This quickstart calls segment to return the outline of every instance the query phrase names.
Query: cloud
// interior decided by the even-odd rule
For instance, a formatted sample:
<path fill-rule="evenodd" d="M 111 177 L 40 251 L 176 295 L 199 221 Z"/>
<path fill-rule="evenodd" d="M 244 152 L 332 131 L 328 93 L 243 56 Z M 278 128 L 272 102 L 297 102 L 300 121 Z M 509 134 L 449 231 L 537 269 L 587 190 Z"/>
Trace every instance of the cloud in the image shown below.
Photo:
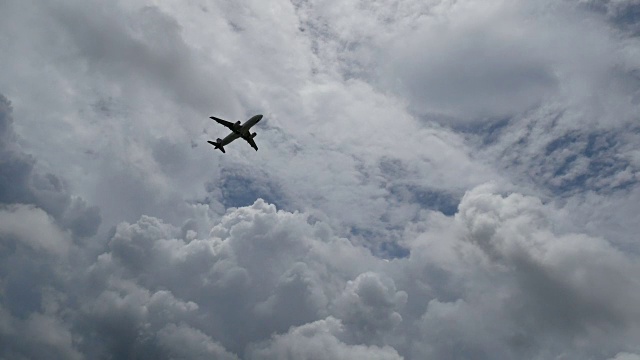
<path fill-rule="evenodd" d="M 87 271 L 74 275 L 59 271 L 61 264 L 51 263 L 55 288 L 66 293 L 66 297 L 43 296 L 28 313 L 43 313 L 64 323 L 70 334 L 72 350 L 89 357 L 104 354 L 145 357 L 182 356 L 190 357 L 209 356 L 252 358 L 276 358 L 290 354 L 295 357 L 368 358 L 413 358 L 476 354 L 479 358 L 549 355 L 569 352 L 577 358 L 599 349 L 611 356 L 626 348 L 637 332 L 640 315 L 636 310 L 640 289 L 631 280 L 640 270 L 631 254 L 623 254 L 606 241 L 580 234 L 558 234 L 553 231 L 553 209 L 533 197 L 516 194 L 503 196 L 487 185 L 467 192 L 453 218 L 433 213 L 405 233 L 409 257 L 387 261 L 374 257 L 368 250 L 332 233 L 330 226 L 304 213 L 280 211 L 263 201 L 229 211 L 204 239 L 148 215 L 133 224 L 121 223 L 115 230 L 104 253 L 85 264 Z M 26 267 L 33 258 L 14 258 Z M 37 287 L 41 277 L 31 279 Z"/>
<path fill-rule="evenodd" d="M 638 15 L 639 3 L 635 0 L 618 0 L 596 1 L 584 0 L 579 2 L 580 4 L 593 11 L 606 14 L 607 19 L 614 25 L 631 34 L 637 36 L 638 34 Z"/>
<path fill-rule="evenodd" d="M 637 182 L 638 167 L 635 158 L 633 147 L 637 136 L 630 123 L 612 127 L 608 129 L 600 129 L 574 122 L 573 116 L 555 108 L 543 108 L 531 113 L 494 126 L 492 130 L 480 130 L 480 134 L 470 134 L 477 142 L 476 146 L 495 162 L 496 166 L 511 174 L 510 178 L 517 182 L 534 184 L 542 194 L 565 197 L 590 191 L 606 196 L 616 192 L 632 190 Z"/>
<path fill-rule="evenodd" d="M 210 109 L 212 99 L 234 101 L 221 90 L 221 86 L 211 86 L 211 84 L 224 84 L 223 80 L 212 74 L 203 75 L 198 69 L 198 58 L 182 39 L 180 26 L 172 17 L 165 14 L 156 7 L 147 6 L 134 13 L 125 14 L 118 6 L 102 4 L 100 12 L 80 2 L 63 2 L 50 5 L 45 10 L 67 35 L 73 50 L 77 51 L 82 58 L 87 61 L 88 70 L 106 77 L 113 75 L 126 81 L 136 91 L 138 86 L 157 88 L 168 91 L 177 101 L 202 110 Z M 149 82 L 146 86 L 137 82 Z"/>
<path fill-rule="evenodd" d="M 24 319 L 14 317 L 4 309 L 0 307 L 0 321 L 3 325 L 0 329 L 3 338 L 0 342 L 3 346 L 2 356 L 18 358 L 40 358 L 47 357 L 55 359 L 84 359 L 82 353 L 77 350 L 76 346 L 79 336 L 76 334 L 72 334 L 67 324 L 56 317 L 46 314 L 35 313 Z"/>
<path fill-rule="evenodd" d="M 324 320 L 320 320 L 316 322 L 292 329 L 287 334 L 275 336 L 271 343 L 265 344 L 257 347 L 250 352 L 250 359 L 274 359 L 285 358 L 316 359 L 399 359 L 403 358 L 395 351 L 388 347 L 381 348 L 374 346 L 369 347 L 361 345 L 348 345 L 339 340 L 342 331 L 342 324 L 337 320 L 331 317 Z"/>
<path fill-rule="evenodd" d="M 275 358 L 290 356 L 306 358 L 622 358 L 638 353 L 640 290 L 637 285 L 637 145 L 638 65 L 632 1 L 586 2 L 419 1 L 209 2 L 205 4 L 137 1 L 108 3 L 59 0 L 43 6 L 27 1 L 4 1 L 0 6 L 0 34 L 12 34 L 0 42 L 4 70 L 0 75 L 4 96 L 0 100 L 0 347 L 0 357 Z M 207 120 L 209 114 L 240 121 L 257 112 L 266 114 L 258 129 L 259 153 L 237 141 L 223 157 L 204 142 L 227 132 Z"/>
<path fill-rule="evenodd" d="M 640 358 L 640 356 L 635 354 L 629 353 L 619 353 L 613 358 L 611 359 L 616 360 L 635 360 L 639 358 Z"/>
<path fill-rule="evenodd" d="M 0 94 L 0 150 L 3 160 L 0 166 L 0 180 L 2 183 L 0 198 L 3 203 L 24 202 L 33 201 L 33 197 L 27 185 L 35 160 L 31 157 L 23 153 L 16 145 L 17 136 L 13 127 L 12 109 L 11 104 L 7 98 Z"/>
<path fill-rule="evenodd" d="M 91 328 L 98 330 L 100 338 L 108 339 L 108 352 L 120 354 L 135 352 L 138 347 L 156 349 L 155 342 L 165 324 L 189 324 L 197 330 L 180 330 L 181 336 L 209 336 L 226 349 L 240 355 L 250 343 L 267 339 L 274 333 L 286 332 L 291 326 L 301 325 L 325 318 L 329 313 L 331 303 L 346 285 L 347 280 L 364 271 L 367 263 L 373 265 L 383 263 L 363 248 L 354 247 L 346 239 L 336 238 L 324 223 L 308 224 L 306 215 L 276 211 L 274 206 L 259 200 L 250 207 L 240 208 L 229 213 L 212 229 L 209 239 L 181 239 L 177 229 L 154 218 L 144 217 L 134 224 L 119 224 L 109 244 L 110 251 L 99 256 L 87 279 L 98 294 L 95 300 L 86 299 L 83 317 L 90 319 Z M 398 321 L 399 315 L 383 307 L 402 303 L 403 293 L 384 287 L 377 289 L 374 281 L 371 296 L 366 285 L 369 274 L 355 280 L 363 296 L 365 313 L 358 315 L 357 304 L 345 303 L 339 307 L 349 320 L 373 321 L 372 326 L 387 329 Z M 374 315 L 389 312 L 390 320 L 373 320 Z M 149 335 L 135 337 L 140 330 Z"/>
<path fill-rule="evenodd" d="M 542 292 L 538 294 L 529 294 L 528 298 L 568 296 L 572 298 L 557 305 L 572 303 L 571 309 L 557 308 L 556 321 L 566 317 L 567 321 L 572 322 L 571 316 L 579 317 L 581 321 L 591 321 L 620 322 L 640 315 L 624 300 L 619 304 L 618 299 L 631 299 L 640 296 L 639 289 L 630 282 L 631 274 L 639 270 L 633 260 L 604 240 L 577 234 L 556 235 L 551 232 L 547 213 L 537 199 L 516 194 L 505 197 L 478 188 L 466 194 L 455 220 L 463 222 L 468 230 L 469 240 L 476 242 L 493 260 L 507 265 L 520 274 L 525 289 Z M 601 284 L 602 288 L 592 288 L 595 283 Z M 545 301 L 548 305 L 554 302 Z"/>
<path fill-rule="evenodd" d="M 161 347 L 167 349 L 169 358 L 202 359 L 237 359 L 239 358 L 227 352 L 218 344 L 205 334 L 197 330 L 184 325 L 178 326 L 171 324 L 159 331 L 158 336 L 158 341 Z"/>
<path fill-rule="evenodd" d="M 478 244 L 490 259 L 504 268 L 513 278 L 515 287 L 503 305 L 514 310 L 513 316 L 520 329 L 534 334 L 558 331 L 563 336 L 589 338 L 595 335 L 589 330 L 595 328 L 612 329 L 623 329 L 636 322 L 640 315 L 632 304 L 640 295 L 640 289 L 631 280 L 638 269 L 634 256 L 622 252 L 603 239 L 577 234 L 553 234 L 548 212 L 537 199 L 514 194 L 505 197 L 489 192 L 484 188 L 477 188 L 466 194 L 462 201 L 455 220 L 463 222 L 468 230 L 466 238 Z"/>
<path fill-rule="evenodd" d="M 31 206 L 23 205 L 15 205 L 5 209 L 0 209 L 0 236 L 6 239 L 17 239 L 18 242 L 24 243 L 35 250 L 43 250 L 58 255 L 65 255 L 68 251 L 71 241 L 70 236 L 60 229 L 43 210 Z"/>
<path fill-rule="evenodd" d="M 386 49 L 391 69 L 384 72 L 390 76 L 384 80 L 384 84 L 393 88 L 398 83 L 402 92 L 411 100 L 414 109 L 421 114 L 434 114 L 466 119 L 474 119 L 486 117 L 503 117 L 532 107 L 551 96 L 558 90 L 558 80 L 544 52 L 539 51 L 536 42 L 539 28 L 533 29 L 526 25 L 526 6 L 520 3 L 505 5 L 499 2 L 477 3 L 467 1 L 448 6 L 443 4 L 434 10 L 432 16 L 425 17 L 415 24 L 419 29 L 408 34 L 397 34 L 405 41 L 395 42 Z"/>
<path fill-rule="evenodd" d="M 265 171 L 252 168 L 235 167 L 231 164 L 221 170 L 219 183 L 210 182 L 205 186 L 213 191 L 221 191 L 221 202 L 227 207 L 237 207 L 251 205 L 258 197 L 266 201 L 273 204 L 282 209 L 288 207 L 289 202 L 286 198 L 286 192 L 281 189 L 280 181 L 276 180 Z"/>
<path fill-rule="evenodd" d="M 36 59 L 56 59 L 62 53 L 71 54 L 68 62 L 52 62 L 51 71 L 37 80 L 49 89 L 44 99 L 30 98 L 31 92 L 21 88 L 32 73 L 5 74 L 3 83 L 14 84 L 10 94 L 18 105 L 24 127 L 32 129 L 24 140 L 42 164 L 56 169 L 50 173 L 65 174 L 64 182 L 88 203 L 100 206 L 101 236 L 121 221 L 135 222 L 142 214 L 161 218 L 176 226 L 193 219 L 199 232 L 204 232 L 224 213 L 227 206 L 244 206 L 261 197 L 285 209 L 311 211 L 345 233 L 374 233 L 370 248 L 383 252 L 381 244 L 394 242 L 404 222 L 417 217 L 423 206 L 452 213 L 464 189 L 494 177 L 492 170 L 472 160 L 460 137 L 445 129 L 424 128 L 406 111 L 403 100 L 381 92 L 360 78 L 345 82 L 332 68 L 341 62 L 311 52 L 315 38 L 299 30 L 303 18 L 318 9 L 284 3 L 277 6 L 278 22 L 257 2 L 246 3 L 247 13 L 225 4 L 178 8 L 160 3 L 151 8 L 141 1 L 130 6 L 102 5 L 99 14 L 83 4 L 63 1 L 49 7 L 34 9 L 29 4 L 8 4 L 18 17 L 31 14 L 44 25 L 23 29 L 18 22 L 5 24 L 41 46 L 18 49 L 31 59 L 27 67 L 43 67 Z M 215 157 L 203 141 L 222 135 L 205 117 L 211 110 L 219 116 L 242 120 L 253 109 L 267 114 L 259 140 L 271 145 L 249 155 L 240 142 L 232 144 L 242 156 Z M 406 179 L 382 170 L 384 158 L 396 159 L 407 168 Z M 190 92 L 195 90 L 213 101 L 206 110 Z M 404 189 L 428 192 L 425 196 L 398 195 Z M 62 97 L 51 97 L 57 88 L 74 89 Z M 50 35 L 58 40 L 59 47 L 50 47 Z M 240 184 L 251 188 L 248 192 L 236 187 Z M 405 137 L 407 133 L 422 134 L 418 137 Z M 55 144 L 66 140 L 67 145 L 61 148 Z M 48 124 L 65 123 L 60 128 Z"/>
<path fill-rule="evenodd" d="M 10 212 L 19 211 L 24 215 L 32 214 L 41 210 L 39 215 L 32 215 L 39 219 L 32 218 L 42 224 L 46 222 L 43 218 L 47 212 L 65 229 L 70 229 L 77 237 L 88 237 L 95 234 L 101 221 L 99 209 L 94 206 L 90 206 L 81 198 L 70 194 L 65 182 L 58 177 L 50 173 L 42 173 L 38 167 L 34 158 L 23 151 L 19 145 L 19 138 L 14 130 L 11 103 L 0 93 L 0 154 L 4 160 L 0 163 L 0 181 L 3 185 L 0 191 L 0 204 L 33 204 L 40 208 L 28 210 L 23 206 L 14 207 Z M 37 227 L 30 228 L 26 223 L 23 230 L 28 231 Z M 52 243 L 60 243 L 55 239 Z"/>
<path fill-rule="evenodd" d="M 368 272 L 359 275 L 355 280 L 348 282 L 343 293 L 335 300 L 334 311 L 349 330 L 357 343 L 376 343 L 376 339 L 383 334 L 391 331 L 402 322 L 402 316 L 396 311 L 407 302 L 407 293 L 403 291 L 396 292 L 393 280 L 381 276 L 375 273 Z"/>

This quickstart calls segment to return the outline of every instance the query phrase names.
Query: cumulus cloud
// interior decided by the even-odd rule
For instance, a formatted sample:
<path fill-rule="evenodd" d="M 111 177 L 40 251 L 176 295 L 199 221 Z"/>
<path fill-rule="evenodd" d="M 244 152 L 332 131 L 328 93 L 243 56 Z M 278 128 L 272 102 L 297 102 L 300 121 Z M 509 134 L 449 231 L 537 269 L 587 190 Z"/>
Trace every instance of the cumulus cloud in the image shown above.
<path fill-rule="evenodd" d="M 0 307 L 0 321 L 3 325 L 0 329 L 3 338 L 0 342 L 3 348 L 1 355 L 14 358 L 37 358 L 70 359 L 84 359 L 82 353 L 78 351 L 75 345 L 80 337 L 78 334 L 72 334 L 68 325 L 58 318 L 49 314 L 33 313 L 25 319 L 14 317 L 4 309 Z"/>
<path fill-rule="evenodd" d="M 586 325 L 605 326 L 613 325 L 620 326 L 630 319 L 637 319 L 640 314 L 632 304 L 640 297 L 640 290 L 631 280 L 638 269 L 635 260 L 617 249 L 605 240 L 577 234 L 555 234 L 551 231 L 541 204 L 537 199 L 516 194 L 504 197 L 479 188 L 466 194 L 460 206 L 456 219 L 464 223 L 468 231 L 468 239 L 475 242 L 495 261 L 508 267 L 516 276 L 523 293 L 522 306 L 531 305 L 539 312 L 541 323 L 550 323 L 561 328 L 578 329 Z M 596 289 L 593 284 L 599 284 Z"/>
<path fill-rule="evenodd" d="M 639 358 L 640 358 L 640 356 L 635 354 L 629 353 L 619 353 L 613 358 L 611 359 L 616 360 L 635 360 Z"/>
<path fill-rule="evenodd" d="M 19 144 L 19 138 L 14 129 L 11 103 L 0 93 L 0 155 L 3 159 L 0 163 L 0 181 L 2 185 L 0 192 L 0 204 L 33 204 L 39 208 L 29 210 L 23 205 L 14 206 L 7 212 L 22 212 L 18 217 L 28 218 L 27 213 L 39 218 L 38 223 L 43 224 L 47 223 L 42 217 L 52 216 L 63 228 L 71 230 L 77 237 L 88 237 L 95 234 L 101 220 L 99 209 L 95 206 L 90 206 L 80 197 L 71 195 L 64 181 L 52 173 L 43 173 L 36 165 L 35 159 L 23 151 Z M 25 231 L 40 231 L 38 226 L 29 227 L 28 221 L 20 220 L 12 222 L 18 226 L 23 226 Z M 27 238 L 41 238 L 41 236 L 27 236 Z M 55 230 L 51 236 L 57 239 Z M 61 243 L 54 239 L 52 243 Z M 11 222 L 9 218 L 4 220 Z"/>
<path fill-rule="evenodd" d="M 21 205 L 15 205 L 5 209 L 0 210 L 0 236 L 7 240 L 16 239 L 16 241 L 25 243 L 34 250 L 43 250 L 58 255 L 63 255 L 67 253 L 71 242 L 70 235 L 61 230 L 52 220 L 47 213 L 40 209 L 31 206 Z"/>
<path fill-rule="evenodd" d="M 567 358 L 634 359 L 640 330 L 638 267 L 637 112 L 639 87 L 633 1 L 579 2 L 487 1 L 258 1 L 187 3 L 142 0 L 108 3 L 57 0 L 46 5 L 12 0 L 0 3 L 0 34 L 0 55 L 6 70 L 0 73 L 1 98 L 0 105 L 0 358 L 381 358 Z M 204 142 L 227 132 L 206 119 L 211 114 L 239 121 L 254 113 L 266 114 L 259 126 L 259 153 L 236 141 L 223 157 Z"/>
<path fill-rule="evenodd" d="M 160 347 L 167 350 L 169 358 L 202 359 L 238 359 L 238 357 L 226 351 L 208 336 L 202 332 L 184 325 L 178 326 L 171 324 L 159 331 L 158 336 L 158 340 Z"/>
<path fill-rule="evenodd" d="M 342 342 L 339 338 L 343 331 L 341 323 L 334 318 L 329 318 L 292 329 L 286 334 L 275 336 L 271 343 L 255 347 L 251 352 L 249 358 L 256 359 L 338 359 L 403 359 L 396 351 L 388 347 L 381 348 L 373 346 L 354 345 L 350 346 Z"/>
<path fill-rule="evenodd" d="M 350 334 L 355 337 L 355 341 L 359 343 L 376 343 L 378 338 L 383 334 L 392 330 L 402 322 L 402 316 L 396 311 L 407 302 L 407 293 L 403 291 L 396 292 L 394 282 L 389 278 L 385 278 L 375 273 L 368 272 L 359 275 L 355 280 L 348 282 L 343 293 L 335 300 L 335 313 L 350 330 Z"/>
<path fill-rule="evenodd" d="M 281 211 L 262 201 L 228 212 L 203 240 L 153 217 L 144 217 L 132 224 L 122 223 L 116 229 L 105 252 L 88 265 L 89 272 L 75 276 L 63 272 L 56 275 L 55 287 L 66 290 L 66 297 L 45 296 L 34 308 L 34 316 L 43 313 L 68 331 L 65 339 L 38 340 L 85 356 L 192 357 L 208 356 L 251 358 L 412 358 L 453 356 L 491 358 L 497 354 L 507 358 L 543 356 L 569 352 L 577 358 L 598 349 L 613 356 L 620 350 L 630 350 L 628 340 L 637 335 L 640 316 L 635 306 L 640 296 L 640 290 L 631 279 L 640 271 L 634 258 L 615 249 L 607 241 L 579 234 L 560 234 L 553 231 L 550 208 L 535 198 L 518 194 L 502 195 L 485 185 L 466 193 L 454 218 L 437 214 L 406 233 L 409 257 L 387 261 L 374 257 L 368 250 L 334 234 L 328 225 L 305 214 Z M 15 321 L 9 317 L 2 325 L 8 335 Z M 15 336 L 25 336 L 27 327 L 12 330 Z M 616 334 L 617 340 L 604 336 L 602 331 Z M 83 305 L 75 308 L 73 298 Z M 10 349 L 22 353 L 18 346 Z"/>

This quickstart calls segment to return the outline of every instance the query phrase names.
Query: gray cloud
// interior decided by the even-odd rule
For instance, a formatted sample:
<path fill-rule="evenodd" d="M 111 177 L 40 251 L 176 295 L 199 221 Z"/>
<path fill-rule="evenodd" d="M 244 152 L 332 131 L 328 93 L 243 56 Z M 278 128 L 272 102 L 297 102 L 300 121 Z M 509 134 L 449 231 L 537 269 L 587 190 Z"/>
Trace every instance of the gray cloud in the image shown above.
<path fill-rule="evenodd" d="M 0 155 L 3 160 L 0 164 L 0 181 L 2 185 L 0 192 L 0 203 L 7 204 L 34 204 L 55 218 L 63 228 L 71 230 L 78 237 L 88 237 L 95 234 L 101 220 L 99 209 L 95 206 L 90 206 L 81 198 L 70 194 L 64 181 L 52 174 L 48 173 L 44 174 L 37 169 L 35 159 L 22 151 L 18 144 L 18 138 L 14 130 L 11 103 L 0 93 L 0 130 Z"/>
<path fill-rule="evenodd" d="M 312 359 L 401 359 L 397 352 L 388 347 L 381 348 L 374 346 L 348 345 L 340 340 L 340 336 L 343 331 L 341 323 L 332 317 L 292 329 L 287 334 L 275 336 L 271 344 L 255 347 L 250 354 L 251 359 L 276 359 L 289 358 Z"/>
<path fill-rule="evenodd" d="M 390 332 L 402 322 L 402 317 L 398 311 L 407 301 L 407 293 L 403 291 L 396 292 L 395 285 L 391 279 L 370 272 L 361 274 L 354 280 L 348 282 L 343 293 L 335 300 L 335 313 L 349 330 L 350 335 L 356 343 L 366 343 L 383 344 L 382 335 Z"/>
<path fill-rule="evenodd" d="M 620 251 L 604 240 L 577 234 L 552 235 L 542 204 L 536 199 L 513 194 L 506 197 L 485 193 L 480 188 L 466 194 L 456 218 L 465 223 L 470 232 L 468 238 L 478 244 L 492 260 L 505 265 L 518 286 L 511 290 L 513 298 L 506 301 L 505 306 L 514 310 L 513 318 L 519 327 L 538 339 L 551 332 L 557 332 L 558 336 L 570 338 L 588 338 L 594 335 L 588 329 L 596 328 L 618 331 L 627 327 L 629 321 L 634 323 L 640 314 L 632 304 L 640 294 L 640 290 L 631 280 L 638 267 L 631 256 Z"/>
<path fill-rule="evenodd" d="M 14 131 L 11 104 L 7 98 L 0 94 L 0 150 L 3 160 L 0 166 L 0 180 L 2 183 L 0 197 L 3 203 L 28 202 L 33 201 L 33 197 L 27 184 L 32 171 L 35 160 L 22 152 L 17 148 L 16 143 L 17 136 Z"/>
<path fill-rule="evenodd" d="M 640 35 L 640 30 L 639 26 L 640 20 L 640 4 L 634 0 L 610 0 L 600 1 L 585 0 L 577 2 L 581 5 L 590 10 L 600 13 L 605 14 L 608 20 L 613 24 L 626 32 L 628 32 L 635 36 Z"/>
<path fill-rule="evenodd" d="M 386 263 L 341 239 L 331 236 L 325 223 L 308 224 L 304 215 L 280 212 L 261 202 L 228 214 L 206 240 L 175 238 L 181 231 L 152 218 L 144 218 L 135 224 L 121 224 L 111 240 L 110 251 L 100 256 L 92 269 L 91 281 L 99 294 L 94 300 L 85 299 L 83 316 L 106 342 L 108 353 L 148 355 L 157 353 L 168 341 L 166 335 L 207 339 L 209 352 L 226 354 L 226 347 L 241 355 L 246 345 L 250 357 L 277 357 L 289 351 L 312 355 L 322 343 L 327 353 L 338 356 L 397 356 L 396 351 L 409 357 L 444 356 L 459 348 L 460 356 L 473 353 L 490 357 L 497 353 L 510 357 L 545 353 L 572 339 L 590 339 L 602 346 L 588 328 L 603 327 L 624 333 L 627 326 L 638 323 L 635 307 L 639 289 L 626 280 L 639 270 L 631 261 L 601 240 L 578 235 L 553 235 L 544 214 L 548 211 L 538 200 L 518 195 L 502 197 L 482 187 L 465 195 L 455 219 L 443 218 L 447 227 L 469 233 L 458 238 L 439 234 L 438 226 L 408 243 L 412 251 L 409 258 Z M 465 275 L 462 297 L 452 302 L 438 301 L 440 290 L 425 297 L 416 282 L 410 286 L 406 279 L 416 277 L 436 290 L 440 286 L 429 273 L 438 268 L 456 278 L 456 273 L 471 271 L 475 276 Z M 495 262 L 497 267 L 466 255 L 449 251 L 466 243 L 467 236 Z M 411 268 L 413 263 L 431 263 L 432 269 L 423 274 Z M 404 302 L 412 297 L 429 305 L 421 309 Z M 503 279 L 496 286 L 485 282 L 485 276 Z M 415 321 L 419 333 L 405 332 Z M 496 327 L 496 333 L 483 330 L 489 323 Z M 292 342 L 306 345 L 287 350 Z M 324 324 L 332 324 L 329 330 L 318 331 Z M 479 327 L 467 326 L 470 317 Z M 366 269 L 387 273 L 383 277 Z M 269 339 L 271 332 L 283 334 Z M 579 355 L 589 349 L 575 349 Z M 398 330 L 404 339 L 398 343 Z M 433 251 L 442 247 L 443 255 Z"/>
<path fill-rule="evenodd" d="M 638 222 L 637 155 L 638 65 L 632 1 L 604 1 L 600 10 L 583 6 L 593 2 L 426 1 L 212 2 L 205 4 L 137 1 L 108 4 L 59 0 L 43 6 L 31 1 L 4 1 L 0 6 L 0 34 L 0 52 L 5 70 L 0 75 L 0 86 L 13 103 L 0 99 L 0 357 L 13 358 L 408 358 L 509 358 L 634 359 L 640 327 L 636 227 Z M 257 111 L 266 115 L 259 127 L 259 153 L 238 142 L 223 157 L 204 142 L 227 131 L 208 121 L 209 112 L 237 121 Z"/>
<path fill-rule="evenodd" d="M 627 353 L 619 353 L 613 358 L 611 359 L 618 360 L 635 360 L 639 358 L 640 358 L 640 356 L 635 354 Z"/>
<path fill-rule="evenodd" d="M 508 23 L 492 28 L 485 26 L 483 22 L 495 22 L 507 18 L 503 13 L 491 14 L 481 11 L 476 24 L 471 22 L 461 13 L 461 23 L 457 23 L 456 11 L 451 19 L 435 19 L 430 23 L 426 23 L 421 30 L 410 35 L 408 39 L 388 49 L 393 69 L 388 71 L 394 78 L 385 81 L 384 85 L 394 87 L 394 80 L 400 82 L 401 91 L 411 100 L 414 110 L 425 115 L 442 115 L 468 119 L 504 117 L 535 106 L 557 91 L 558 81 L 552 69 L 540 55 L 531 52 L 525 38 L 502 35 L 501 26 L 510 27 Z"/>
<path fill-rule="evenodd" d="M 185 357 L 214 356 L 233 358 L 279 358 L 288 354 L 297 357 L 377 358 L 464 356 L 519 358 L 571 353 L 577 358 L 596 351 L 606 358 L 623 350 L 633 351 L 627 340 L 636 336 L 640 314 L 635 310 L 640 290 L 631 280 L 639 270 L 634 258 L 617 250 L 604 240 L 579 234 L 555 234 L 548 216 L 552 211 L 535 198 L 514 194 L 504 197 L 483 186 L 466 193 L 454 218 L 435 214 L 428 221 L 415 223 L 417 232 L 407 232 L 405 245 L 411 250 L 409 257 L 387 261 L 375 257 L 364 248 L 332 234 L 329 226 L 316 220 L 312 225 L 307 214 L 280 211 L 262 201 L 229 212 L 204 240 L 152 217 L 144 217 L 134 224 L 120 223 L 109 243 L 109 248 L 89 265 L 86 275 L 54 274 L 53 287 L 27 310 L 34 317 L 45 315 L 67 331 L 66 338 L 54 342 L 59 350 L 87 356 Z M 12 265 L 31 266 L 32 257 L 12 257 Z M 617 335 L 617 340 L 611 339 L 592 329 L 604 329 Z M 35 274 L 30 277 L 35 288 L 45 278 Z M 54 341 L 34 338 L 39 347 Z M 6 350 L 28 355 L 17 345 Z M 25 336 L 27 331 L 19 327 L 14 336 Z M 56 269 L 62 264 L 54 262 L 46 266 Z M 53 255 L 37 255 L 40 261 Z"/>
<path fill-rule="evenodd" d="M 183 42 L 180 26 L 173 18 L 165 14 L 156 7 L 148 6 L 133 14 L 124 14 L 117 6 L 101 4 L 101 12 L 81 2 L 75 3 L 58 2 L 47 7 L 51 15 L 66 32 L 79 55 L 89 63 L 89 71 L 102 73 L 106 77 L 113 75 L 119 78 L 133 80 L 130 84 L 135 85 L 136 80 L 149 82 L 142 87 L 153 87 L 170 91 L 177 101 L 193 107 L 201 111 L 209 110 L 216 98 L 221 103 L 232 101 L 221 89 L 228 86 L 223 80 L 210 74 L 204 76 L 199 69 L 197 55 Z"/>

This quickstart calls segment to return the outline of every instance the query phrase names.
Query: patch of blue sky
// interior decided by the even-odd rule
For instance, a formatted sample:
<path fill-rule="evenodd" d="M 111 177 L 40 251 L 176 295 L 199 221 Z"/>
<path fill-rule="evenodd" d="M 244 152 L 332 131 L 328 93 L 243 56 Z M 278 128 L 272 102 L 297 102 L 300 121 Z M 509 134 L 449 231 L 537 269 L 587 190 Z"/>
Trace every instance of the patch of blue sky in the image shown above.
<path fill-rule="evenodd" d="M 228 170 L 228 171 L 223 170 L 220 181 L 221 201 L 227 208 L 232 207 L 237 207 L 248 206 L 254 203 L 256 199 L 261 198 L 267 202 L 273 204 L 279 209 L 288 209 L 288 203 L 286 196 L 276 183 L 270 181 L 264 173 L 250 175 L 240 171 L 240 172 Z"/>
<path fill-rule="evenodd" d="M 442 212 L 444 215 L 451 216 L 456 213 L 460 198 L 450 193 L 416 185 L 409 185 L 399 184 L 391 187 L 390 192 L 392 195 L 402 202 L 416 203 L 422 208 Z"/>
<path fill-rule="evenodd" d="M 626 171 L 633 165 L 619 154 L 620 146 L 620 138 L 616 132 L 594 132 L 588 133 L 573 131 L 553 140 L 546 146 L 544 156 L 540 157 L 542 161 L 557 159 L 555 155 L 568 149 L 572 152 L 556 163 L 548 163 L 544 165 L 549 169 L 550 175 L 545 183 L 555 195 L 567 195 L 584 191 L 605 192 L 628 189 L 638 182 L 633 177 L 625 181 L 618 179 L 618 175 Z M 580 162 L 587 163 L 583 167 Z"/>

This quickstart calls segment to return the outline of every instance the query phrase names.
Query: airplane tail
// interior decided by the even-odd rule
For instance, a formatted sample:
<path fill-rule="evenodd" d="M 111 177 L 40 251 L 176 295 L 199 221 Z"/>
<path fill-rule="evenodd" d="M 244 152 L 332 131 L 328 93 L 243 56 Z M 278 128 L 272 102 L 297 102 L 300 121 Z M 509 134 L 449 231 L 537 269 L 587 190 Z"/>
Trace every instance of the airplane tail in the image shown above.
<path fill-rule="evenodd" d="M 215 149 L 218 149 L 224 153 L 226 153 L 226 152 L 223 146 L 219 144 L 220 142 L 219 138 L 217 142 L 210 141 L 206 141 L 210 144 L 213 145 Z"/>

